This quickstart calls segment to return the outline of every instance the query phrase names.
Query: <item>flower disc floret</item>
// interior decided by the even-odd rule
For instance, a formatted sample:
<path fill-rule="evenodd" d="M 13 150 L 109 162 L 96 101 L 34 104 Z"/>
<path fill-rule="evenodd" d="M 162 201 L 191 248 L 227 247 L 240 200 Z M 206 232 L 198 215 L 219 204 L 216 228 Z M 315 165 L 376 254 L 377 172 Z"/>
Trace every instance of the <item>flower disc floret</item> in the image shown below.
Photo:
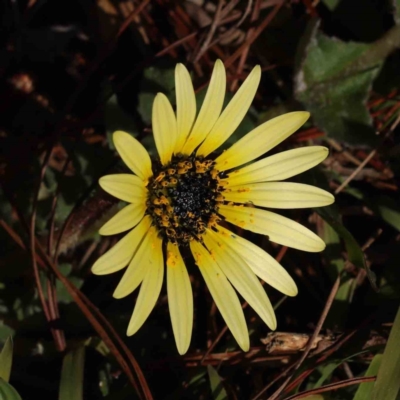
<path fill-rule="evenodd" d="M 182 245 L 188 244 L 193 239 L 199 240 L 207 227 L 211 227 L 217 220 L 218 205 L 223 199 L 218 172 L 214 167 L 215 161 L 201 157 L 177 155 L 172 157 L 171 162 L 164 166 L 160 164 L 155 170 L 155 175 L 149 180 L 148 189 L 147 210 L 162 237 L 167 239 L 172 243 Z"/>

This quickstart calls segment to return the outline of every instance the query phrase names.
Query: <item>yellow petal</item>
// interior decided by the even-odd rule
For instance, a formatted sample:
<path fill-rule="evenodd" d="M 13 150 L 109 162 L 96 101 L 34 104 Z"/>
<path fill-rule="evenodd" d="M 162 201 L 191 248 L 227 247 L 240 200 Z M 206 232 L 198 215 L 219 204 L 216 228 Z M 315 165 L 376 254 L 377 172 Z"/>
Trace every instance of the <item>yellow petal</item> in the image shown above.
<path fill-rule="evenodd" d="M 250 203 L 258 206 L 270 208 L 287 209 L 318 207 L 330 205 L 334 202 L 334 198 L 329 192 L 313 186 L 304 184 L 287 182 L 267 182 L 263 183 L 257 183 L 230 187 L 223 193 L 225 200 L 240 203 Z"/>
<path fill-rule="evenodd" d="M 192 153 L 195 149 L 203 141 L 210 131 L 220 115 L 223 105 L 226 87 L 226 74 L 224 66 L 221 60 L 217 60 L 215 63 L 212 75 L 208 89 L 199 113 L 192 130 L 181 152 L 188 155 Z"/>
<path fill-rule="evenodd" d="M 238 170 L 231 172 L 226 180 L 229 186 L 238 185 L 257 182 L 278 181 L 292 177 L 305 171 L 315 166 L 325 159 L 328 155 L 329 151 L 326 147 L 318 146 L 312 146 L 285 151 L 258 161 Z"/>
<path fill-rule="evenodd" d="M 152 250 L 153 258 L 152 264 L 147 269 L 146 274 L 141 285 L 140 291 L 137 299 L 133 314 L 129 323 L 127 331 L 128 336 L 132 335 L 138 331 L 145 321 L 157 302 L 161 289 L 163 281 L 164 269 L 164 265 L 162 251 L 162 240 L 155 235 L 153 236 L 153 246 Z"/>
<path fill-rule="evenodd" d="M 190 75 L 186 68 L 183 64 L 177 64 L 175 71 L 176 96 L 177 116 L 177 142 L 174 151 L 175 155 L 181 151 L 195 120 L 196 112 L 196 99 Z"/>
<path fill-rule="evenodd" d="M 147 191 L 142 180 L 136 176 L 132 174 L 115 174 L 113 175 L 108 175 L 104 176 L 99 179 L 99 183 L 103 190 L 115 197 L 121 200 L 131 203 L 139 203 L 144 201 Z"/>
<path fill-rule="evenodd" d="M 253 272 L 241 259 L 236 257 L 235 254 L 228 250 L 228 246 L 224 243 L 219 234 L 207 229 L 207 233 L 203 235 L 204 241 L 207 247 L 225 275 L 234 287 L 256 312 L 267 325 L 270 329 L 275 330 L 277 325 L 275 314 L 270 301 L 260 282 Z"/>
<path fill-rule="evenodd" d="M 190 241 L 190 247 L 196 263 L 219 310 L 229 329 L 243 351 L 249 351 L 249 336 L 242 308 L 238 298 L 234 290 L 221 269 L 211 256 L 209 252 L 197 241 Z"/>
<path fill-rule="evenodd" d="M 171 159 L 177 138 L 177 126 L 175 114 L 167 97 L 163 93 L 158 93 L 154 99 L 152 113 L 152 125 L 155 142 L 160 159 L 163 165 L 167 164 Z"/>
<path fill-rule="evenodd" d="M 113 135 L 113 141 L 116 148 L 119 154 L 126 165 L 140 178 L 144 181 L 148 180 L 152 175 L 152 169 L 151 160 L 149 155 L 147 151 L 140 142 L 127 133 L 122 131 L 116 131 Z"/>
<path fill-rule="evenodd" d="M 216 168 L 221 171 L 227 170 L 244 164 L 257 158 L 276 146 L 301 127 L 306 122 L 310 115 L 308 112 L 291 112 L 272 119 L 266 122 L 253 130 L 233 145 L 226 151 L 221 154 L 216 160 Z"/>
<path fill-rule="evenodd" d="M 101 275 L 112 273 L 122 269 L 130 262 L 137 248 L 141 242 L 150 226 L 151 220 L 149 216 L 145 216 L 139 224 L 130 232 L 126 235 L 114 246 L 99 258 L 92 267 L 92 271 L 94 274 Z"/>
<path fill-rule="evenodd" d="M 102 235 L 112 235 L 120 233 L 130 229 L 137 225 L 138 222 L 143 218 L 146 208 L 145 202 L 144 201 L 137 204 L 131 204 L 127 206 L 122 209 L 115 215 L 105 224 L 101 228 L 98 232 Z"/>
<path fill-rule="evenodd" d="M 152 268 L 156 255 L 153 248 L 155 242 L 157 242 L 155 228 L 151 227 L 147 232 L 143 240 L 134 255 L 128 267 L 115 290 L 113 294 L 114 298 L 121 298 L 126 296 L 133 292 L 140 284 L 143 280 L 146 274 L 148 269 Z"/>
<path fill-rule="evenodd" d="M 284 294 L 289 296 L 293 296 L 297 295 L 298 291 L 295 283 L 288 273 L 276 260 L 263 250 L 249 241 L 220 226 L 218 226 L 219 235 L 228 247 L 228 252 L 232 253 L 237 259 L 241 260 L 249 266 L 256 275 L 268 284 Z"/>
<path fill-rule="evenodd" d="M 318 252 L 324 250 L 326 244 L 316 234 L 298 223 L 287 218 L 269 211 L 259 209 L 251 207 L 221 205 L 218 212 L 225 217 L 227 221 L 248 230 L 269 236 L 270 241 L 283 245 L 297 249 L 312 252 Z"/>
<path fill-rule="evenodd" d="M 261 76 L 261 70 L 260 66 L 255 66 L 249 75 L 222 113 L 203 143 L 202 143 L 197 152 L 197 156 L 206 156 L 215 150 L 223 144 L 237 128 L 247 112 L 253 100 L 259 84 Z"/>
<path fill-rule="evenodd" d="M 193 322 L 193 297 L 191 285 L 188 273 L 184 262 L 179 251 L 179 247 L 168 242 L 166 266 L 167 268 L 167 285 L 168 303 L 175 340 L 178 351 L 181 355 L 185 354 L 189 347 L 191 339 Z"/>

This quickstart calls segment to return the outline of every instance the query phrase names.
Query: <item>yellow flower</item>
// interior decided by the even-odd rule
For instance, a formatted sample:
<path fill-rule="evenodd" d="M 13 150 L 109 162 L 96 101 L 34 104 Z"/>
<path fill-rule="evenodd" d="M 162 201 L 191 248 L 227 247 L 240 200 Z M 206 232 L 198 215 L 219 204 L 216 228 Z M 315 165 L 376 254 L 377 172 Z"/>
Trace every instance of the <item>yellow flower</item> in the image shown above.
<path fill-rule="evenodd" d="M 192 255 L 224 320 L 242 349 L 249 350 L 249 336 L 243 312 L 235 288 L 272 330 L 276 329 L 276 320 L 273 308 L 257 276 L 279 291 L 289 296 L 297 295 L 297 288 L 292 278 L 275 259 L 260 248 L 226 228 L 226 222 L 266 236 L 275 243 L 310 252 L 319 252 L 325 248 L 324 242 L 315 234 L 296 222 L 265 209 L 278 208 L 282 209 L 326 206 L 334 201 L 333 196 L 324 190 L 300 183 L 280 182 L 315 166 L 328 156 L 328 148 L 317 146 L 290 150 L 250 163 L 274 147 L 302 126 L 309 117 L 308 112 L 292 112 L 273 119 L 259 126 L 217 157 L 213 153 L 226 141 L 239 125 L 249 108 L 260 82 L 261 70 L 259 66 L 255 67 L 225 109 L 222 111 L 226 83 L 225 68 L 219 59 L 215 64 L 207 94 L 197 117 L 195 94 L 189 73 L 181 63 L 175 69 L 176 97 L 176 115 L 166 96 L 160 93 L 155 97 L 152 113 L 153 134 L 160 159 L 153 163 L 144 147 L 130 135 L 121 131 L 114 132 L 113 139 L 116 149 L 133 174 L 119 174 L 103 176 L 99 183 L 106 192 L 130 204 L 121 210 L 100 229 L 101 235 L 112 235 L 131 230 L 115 246 L 97 260 L 92 269 L 96 275 L 108 274 L 128 267 L 114 293 L 115 299 L 129 295 L 141 284 L 135 307 L 127 331 L 128 336 L 134 334 L 144 323 L 158 299 L 166 269 L 168 299 L 173 331 L 179 353 L 184 355 L 190 344 L 193 320 L 193 304 L 191 284 L 181 252 Z"/>

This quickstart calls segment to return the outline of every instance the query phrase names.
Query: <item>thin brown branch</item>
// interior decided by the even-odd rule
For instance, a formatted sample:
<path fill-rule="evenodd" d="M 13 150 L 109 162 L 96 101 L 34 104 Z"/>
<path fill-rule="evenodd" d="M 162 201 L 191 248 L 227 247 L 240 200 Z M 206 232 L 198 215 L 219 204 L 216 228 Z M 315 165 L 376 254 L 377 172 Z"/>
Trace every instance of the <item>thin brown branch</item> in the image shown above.
<path fill-rule="evenodd" d="M 143 10 L 148 4 L 151 0 L 143 0 L 138 7 L 133 10 L 130 15 L 126 18 L 121 26 L 118 31 L 116 38 L 119 38 L 121 35 L 127 28 L 132 22 Z"/>
<path fill-rule="evenodd" d="M 310 395 L 322 393 L 340 389 L 341 388 L 345 387 L 364 383 L 373 382 L 376 380 L 376 376 L 370 376 L 368 377 L 354 378 L 335 383 L 329 384 L 316 389 L 313 389 L 302 392 L 289 397 L 285 398 L 285 400 L 292 400 L 299 399 L 310 396 Z"/>
<path fill-rule="evenodd" d="M 44 178 L 48 163 L 50 159 L 53 149 L 53 145 L 51 144 L 46 153 L 41 169 L 38 183 L 33 199 L 32 212 L 30 224 L 30 230 L 29 234 L 30 240 L 30 244 L 31 260 L 33 268 L 34 276 L 39 297 L 42 305 L 43 311 L 48 322 L 51 323 L 55 321 L 59 318 L 58 305 L 55 292 L 52 287 L 53 283 L 46 278 L 47 291 L 49 304 L 47 304 L 42 284 L 36 259 L 36 238 L 35 234 L 36 218 L 36 213 L 40 187 Z M 51 326 L 50 329 L 54 339 L 56 347 L 58 351 L 64 351 L 66 347 L 66 343 L 64 333 L 61 329 L 58 329 Z"/>
<path fill-rule="evenodd" d="M 47 250 L 49 255 L 53 254 L 54 247 L 53 249 L 54 239 L 55 221 L 55 217 L 57 206 L 59 195 L 61 191 L 60 182 L 58 182 L 54 197 L 52 202 L 52 206 L 50 214 L 49 223 L 49 230 L 48 245 Z M 69 154 L 64 163 L 60 176 L 64 176 L 67 170 L 69 164 L 71 160 L 71 158 L 70 154 Z"/>
<path fill-rule="evenodd" d="M 278 12 L 285 2 L 285 0 L 280 1 L 274 8 L 267 16 L 257 28 L 251 38 L 250 38 L 239 47 L 229 58 L 225 60 L 225 67 L 228 68 L 236 61 L 236 59 L 240 57 L 245 48 L 251 45 L 259 36 L 263 31 L 271 22 L 275 17 Z"/>
<path fill-rule="evenodd" d="M 219 0 L 218 3 L 217 9 L 215 13 L 214 18 L 211 25 L 208 33 L 199 50 L 197 54 L 194 58 L 193 62 L 196 63 L 207 50 L 210 43 L 220 22 L 221 18 L 221 13 L 224 1 L 223 0 Z"/>
<path fill-rule="evenodd" d="M 246 46 L 246 47 L 243 51 L 240 57 L 239 62 L 236 73 L 238 77 L 243 71 L 244 66 L 247 59 L 250 47 L 250 44 Z M 261 0 L 256 0 L 256 3 L 253 10 L 250 21 L 253 25 L 257 20 L 259 16 L 259 15 Z M 254 33 L 255 28 L 251 27 L 248 31 L 246 35 L 246 41 L 250 39 Z M 238 84 L 238 80 L 236 77 L 232 83 L 230 89 L 232 91 L 236 90 Z"/>

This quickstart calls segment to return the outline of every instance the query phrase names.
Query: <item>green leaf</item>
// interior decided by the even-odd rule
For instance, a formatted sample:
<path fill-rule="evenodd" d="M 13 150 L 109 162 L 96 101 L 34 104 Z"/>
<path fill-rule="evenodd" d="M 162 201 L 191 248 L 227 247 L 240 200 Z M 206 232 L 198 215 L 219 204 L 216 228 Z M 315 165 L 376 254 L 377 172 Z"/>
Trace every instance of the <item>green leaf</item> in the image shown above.
<path fill-rule="evenodd" d="M 396 400 L 400 389 L 400 345 L 399 347 L 400 339 L 400 308 L 399 308 L 392 327 L 382 358 L 380 367 L 377 375 L 377 379 L 373 387 L 371 399 L 374 400 Z"/>
<path fill-rule="evenodd" d="M 374 198 L 369 204 L 372 209 L 387 223 L 399 231 L 400 231 L 400 209 L 398 201 L 395 200 L 388 196 L 379 196 Z"/>
<path fill-rule="evenodd" d="M 374 382 L 369 382 L 360 384 L 354 397 L 353 400 L 371 400 L 372 390 L 374 386 Z M 372 360 L 364 376 L 366 377 L 378 375 L 377 374 L 381 364 L 382 358 L 382 354 L 376 354 Z"/>
<path fill-rule="evenodd" d="M 89 337 L 85 342 L 85 346 L 93 348 L 95 350 L 104 357 L 106 357 L 110 355 L 110 351 L 106 344 L 105 345 L 104 341 L 97 337 Z"/>
<path fill-rule="evenodd" d="M 81 346 L 65 354 L 62 366 L 60 387 L 59 392 L 59 400 L 83 400 L 83 377 L 84 369 L 85 347 Z"/>
<path fill-rule="evenodd" d="M 338 220 L 333 212 L 332 206 L 329 207 L 317 208 L 316 211 L 338 234 L 344 242 L 346 248 L 348 259 L 352 264 L 358 268 L 362 268 L 366 270 L 367 276 L 370 282 L 372 287 L 377 291 L 378 289 L 376 285 L 376 276 L 373 271 L 371 271 L 367 264 L 365 260 L 364 254 L 361 248 L 353 236 Z"/>
<path fill-rule="evenodd" d="M 364 354 L 368 352 L 368 350 L 362 350 L 360 351 L 343 358 L 339 360 L 334 360 L 324 365 L 322 365 L 317 369 L 320 371 L 321 375 L 317 382 L 313 386 L 313 388 L 318 388 L 322 386 L 326 380 L 330 377 L 337 367 L 347 361 L 350 361 L 356 357 L 362 354 Z"/>
<path fill-rule="evenodd" d="M 295 97 L 303 103 L 306 109 L 310 111 L 315 123 L 331 137 L 336 139 L 354 143 L 373 144 L 377 141 L 372 126 L 372 121 L 366 105 L 366 101 L 374 78 L 379 70 L 379 65 L 371 66 L 366 63 L 355 68 L 351 68 L 371 46 L 367 44 L 351 42 L 343 42 L 335 38 L 330 38 L 319 32 L 316 25 L 311 31 L 305 51 L 305 58 L 295 76 Z"/>
<path fill-rule="evenodd" d="M 15 332 L 13 329 L 8 326 L 4 324 L 2 320 L 0 320 L 0 343 L 6 342 L 7 339 L 8 341 L 9 336 L 13 336 Z"/>
<path fill-rule="evenodd" d="M 0 379 L 0 400 L 22 400 L 20 396 L 13 386 L 1 378 Z"/>
<path fill-rule="evenodd" d="M 323 366 L 321 376 L 316 383 L 315 382 L 314 388 L 319 388 L 331 375 L 336 368 L 344 362 L 344 360 L 340 360 L 342 361 L 335 362 L 331 362 Z"/>
<path fill-rule="evenodd" d="M 341 1 L 342 0 L 322 0 L 322 2 L 330 11 L 334 11 L 337 7 Z"/>
<path fill-rule="evenodd" d="M 216 370 L 213 366 L 209 365 L 208 364 L 207 369 L 209 377 L 212 394 L 212 398 L 215 400 L 221 400 L 228 399 L 227 393 L 226 392 L 223 386 L 221 378 Z"/>
<path fill-rule="evenodd" d="M 12 365 L 13 345 L 11 335 L 6 341 L 0 353 L 0 376 L 4 381 L 8 382 L 10 377 Z"/>

